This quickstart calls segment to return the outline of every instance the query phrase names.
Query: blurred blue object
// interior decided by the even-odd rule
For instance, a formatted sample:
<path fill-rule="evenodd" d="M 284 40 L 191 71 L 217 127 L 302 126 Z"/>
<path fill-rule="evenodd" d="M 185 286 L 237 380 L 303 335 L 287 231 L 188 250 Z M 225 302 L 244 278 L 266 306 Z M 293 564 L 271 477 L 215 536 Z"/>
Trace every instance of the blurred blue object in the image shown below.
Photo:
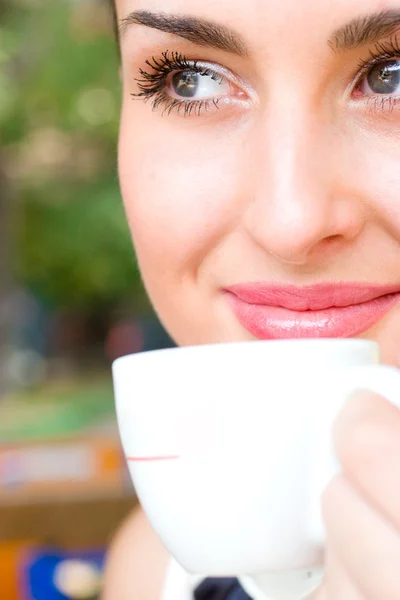
<path fill-rule="evenodd" d="M 94 600 L 100 596 L 100 583 L 105 561 L 105 551 L 75 552 L 37 550 L 29 553 L 26 559 L 23 579 L 26 596 L 21 600 L 73 600 L 77 599 L 88 600 Z M 96 577 L 87 577 L 90 572 L 99 574 L 96 585 Z M 76 595 L 66 590 L 77 590 Z M 64 569 L 61 576 L 63 566 L 68 567 Z M 85 585 L 88 594 L 85 594 Z"/>

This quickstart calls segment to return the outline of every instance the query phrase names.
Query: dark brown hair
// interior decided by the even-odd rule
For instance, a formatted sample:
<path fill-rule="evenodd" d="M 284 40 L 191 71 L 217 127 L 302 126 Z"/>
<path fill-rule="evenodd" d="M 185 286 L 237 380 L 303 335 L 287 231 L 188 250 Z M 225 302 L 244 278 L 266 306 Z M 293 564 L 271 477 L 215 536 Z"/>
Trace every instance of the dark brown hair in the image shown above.
<path fill-rule="evenodd" d="M 113 23 L 114 32 L 118 47 L 118 52 L 119 50 L 119 29 L 117 16 L 115 0 L 107 0 L 112 17 Z"/>
<path fill-rule="evenodd" d="M 113 0 L 109 0 L 109 4 L 112 15 L 113 20 L 114 28 L 117 38 L 118 38 L 118 25 L 116 9 L 115 1 Z"/>

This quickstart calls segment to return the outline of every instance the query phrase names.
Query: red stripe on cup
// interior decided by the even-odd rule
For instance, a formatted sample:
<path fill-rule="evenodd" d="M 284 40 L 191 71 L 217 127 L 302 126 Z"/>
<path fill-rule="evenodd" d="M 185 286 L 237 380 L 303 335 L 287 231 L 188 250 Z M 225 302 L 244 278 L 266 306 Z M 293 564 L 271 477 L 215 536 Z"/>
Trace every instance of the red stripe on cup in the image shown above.
<path fill-rule="evenodd" d="M 180 458 L 180 456 L 176 455 L 172 455 L 170 456 L 163 456 L 141 457 L 127 457 L 127 460 L 131 462 L 146 462 L 161 461 L 172 460 L 176 460 Z"/>

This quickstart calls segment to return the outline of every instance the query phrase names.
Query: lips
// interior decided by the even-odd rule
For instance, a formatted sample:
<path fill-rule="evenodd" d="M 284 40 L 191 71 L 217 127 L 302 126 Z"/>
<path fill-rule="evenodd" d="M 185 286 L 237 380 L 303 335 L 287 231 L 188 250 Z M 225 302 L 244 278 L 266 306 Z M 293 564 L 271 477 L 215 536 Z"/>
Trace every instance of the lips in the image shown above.
<path fill-rule="evenodd" d="M 278 339 L 332 337 L 353 337 L 366 331 L 376 323 L 394 306 L 400 301 L 400 284 L 388 286 L 377 286 L 362 284 L 321 284 L 314 286 L 276 286 L 253 283 L 232 286 L 225 290 L 227 300 L 238 320 L 245 329 L 258 339 Z"/>

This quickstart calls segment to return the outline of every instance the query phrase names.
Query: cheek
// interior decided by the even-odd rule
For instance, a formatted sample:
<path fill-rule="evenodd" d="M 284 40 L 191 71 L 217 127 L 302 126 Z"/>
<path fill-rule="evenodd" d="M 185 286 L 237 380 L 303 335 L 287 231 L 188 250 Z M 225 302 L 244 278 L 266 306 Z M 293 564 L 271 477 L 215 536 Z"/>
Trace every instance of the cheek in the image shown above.
<path fill-rule="evenodd" d="M 395 137 L 375 135 L 368 139 L 366 143 L 359 144 L 356 155 L 351 161 L 353 170 L 362 182 L 363 197 L 368 198 L 369 209 L 371 207 L 371 218 L 375 220 L 380 227 L 384 226 L 385 231 L 390 233 L 393 239 L 400 244 L 400 146 Z"/>
<path fill-rule="evenodd" d="M 193 126 L 187 128 L 186 132 L 173 135 L 173 128 L 163 125 L 156 127 L 147 121 L 139 123 L 136 118 L 133 122 L 126 113 L 122 119 L 119 152 L 119 169 L 121 188 L 138 258 L 145 278 L 152 275 L 146 269 L 162 271 L 167 263 L 169 273 L 182 275 L 182 271 L 197 270 L 201 259 L 230 228 L 235 219 L 240 191 L 238 179 L 240 156 L 228 148 L 238 147 L 237 143 L 228 145 L 224 136 L 219 139 Z M 157 114 L 154 119 L 162 119 Z"/>

